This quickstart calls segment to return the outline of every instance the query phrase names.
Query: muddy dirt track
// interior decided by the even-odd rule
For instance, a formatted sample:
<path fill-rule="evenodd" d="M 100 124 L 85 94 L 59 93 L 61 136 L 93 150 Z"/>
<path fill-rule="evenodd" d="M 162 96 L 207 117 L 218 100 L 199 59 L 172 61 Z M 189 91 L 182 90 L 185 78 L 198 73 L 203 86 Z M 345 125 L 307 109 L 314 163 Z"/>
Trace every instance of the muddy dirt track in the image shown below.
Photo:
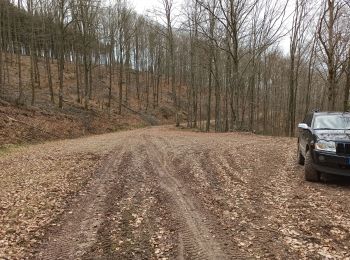
<path fill-rule="evenodd" d="M 177 130 L 166 127 L 157 127 L 96 137 L 81 139 L 72 145 L 77 152 L 88 147 L 90 142 L 97 148 L 95 154 L 105 146 L 108 152 L 101 156 L 92 178 L 73 196 L 69 197 L 66 207 L 55 221 L 55 225 L 46 228 L 43 240 L 30 250 L 34 259 L 247 259 L 258 258 L 265 259 L 336 258 L 343 259 L 350 256 L 350 181 L 345 178 L 319 183 L 308 183 L 303 180 L 302 167 L 295 164 L 295 139 L 266 137 L 243 133 L 208 134 Z"/>

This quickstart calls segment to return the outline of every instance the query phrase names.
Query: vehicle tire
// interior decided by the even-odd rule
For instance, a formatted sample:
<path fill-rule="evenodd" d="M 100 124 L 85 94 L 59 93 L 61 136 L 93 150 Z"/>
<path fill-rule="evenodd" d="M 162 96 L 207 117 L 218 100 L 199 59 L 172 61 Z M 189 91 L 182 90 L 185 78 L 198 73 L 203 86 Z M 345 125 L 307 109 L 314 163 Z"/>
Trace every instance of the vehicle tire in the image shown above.
<path fill-rule="evenodd" d="M 309 151 L 306 152 L 305 161 L 305 165 L 304 172 L 305 180 L 308 181 L 312 182 L 316 182 L 320 181 L 320 173 L 316 170 L 314 169 L 312 165 L 312 161 L 311 152 Z"/>
<path fill-rule="evenodd" d="M 301 153 L 299 148 L 298 147 L 297 156 L 297 163 L 300 165 L 304 165 L 305 163 L 305 159 L 303 155 Z"/>

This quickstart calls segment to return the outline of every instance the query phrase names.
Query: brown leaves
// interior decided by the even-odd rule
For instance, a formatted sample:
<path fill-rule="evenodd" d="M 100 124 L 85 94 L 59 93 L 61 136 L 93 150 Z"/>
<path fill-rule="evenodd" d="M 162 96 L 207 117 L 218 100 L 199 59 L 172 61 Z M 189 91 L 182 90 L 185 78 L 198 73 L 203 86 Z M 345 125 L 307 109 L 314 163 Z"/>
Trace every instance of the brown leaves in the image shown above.
<path fill-rule="evenodd" d="M 96 147 L 100 144 L 92 142 L 89 146 L 90 150 L 79 144 L 84 144 L 86 140 L 81 139 L 77 141 L 71 141 L 72 145 L 65 142 L 49 143 L 20 149 L 0 158 L 0 165 L 2 166 L 0 170 L 0 236 L 1 240 L 0 247 L 0 256 L 4 256 L 12 258 L 21 258 L 29 255 L 32 248 L 41 240 L 45 233 L 45 229 L 51 225 L 55 225 L 54 221 L 63 211 L 70 195 L 79 191 L 91 177 L 98 165 L 98 161 L 105 152 L 112 148 L 112 145 L 106 146 L 104 151 Z"/>
<path fill-rule="evenodd" d="M 350 237 L 350 191 L 346 185 L 330 184 L 310 184 L 302 180 L 302 168 L 295 165 L 295 139 L 275 138 L 234 133 L 230 134 L 203 134 L 175 131 L 163 128 L 154 128 L 137 132 L 111 134 L 75 140 L 57 142 L 25 148 L 0 158 L 0 250 L 0 254 L 13 258 L 19 258 L 30 255 L 30 247 L 36 246 L 45 234 L 46 227 L 60 225 L 56 220 L 65 209 L 67 204 L 82 187 L 99 173 L 97 169 L 100 159 L 126 140 L 125 151 L 118 164 L 111 173 L 116 179 L 106 184 L 112 187 L 106 197 L 101 199 L 106 202 L 106 209 L 98 215 L 104 222 L 99 233 L 100 244 L 96 244 L 98 256 L 103 248 L 103 239 L 107 239 L 113 254 L 130 258 L 143 255 L 158 259 L 172 258 L 179 250 L 179 238 L 186 226 L 173 200 L 179 197 L 197 202 L 187 209 L 200 217 L 196 227 L 206 226 L 213 240 L 219 241 L 225 252 L 239 254 L 240 258 L 275 258 L 284 259 L 321 258 L 340 259 L 349 257 Z M 169 176 L 177 180 L 178 192 L 172 193 L 160 185 L 159 179 L 164 172 L 151 167 L 160 163 L 146 152 L 150 143 L 149 138 L 156 144 L 157 157 L 165 166 Z M 69 208 L 67 215 L 76 215 L 75 208 Z M 190 233 L 188 240 L 194 237 Z"/>

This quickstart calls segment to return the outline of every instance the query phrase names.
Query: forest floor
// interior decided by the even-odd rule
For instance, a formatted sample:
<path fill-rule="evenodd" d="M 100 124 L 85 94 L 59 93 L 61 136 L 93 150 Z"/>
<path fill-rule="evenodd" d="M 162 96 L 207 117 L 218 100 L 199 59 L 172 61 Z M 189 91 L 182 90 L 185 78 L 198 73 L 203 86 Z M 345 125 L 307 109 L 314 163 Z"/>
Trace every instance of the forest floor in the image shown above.
<path fill-rule="evenodd" d="M 19 95 L 18 84 L 18 69 L 15 61 L 9 62 L 8 73 L 4 86 L 0 91 L 0 153 L 5 149 L 14 145 L 26 145 L 51 140 L 74 138 L 90 135 L 107 133 L 138 128 L 153 125 L 170 124 L 174 122 L 175 111 L 171 97 L 171 90 L 164 79 L 162 80 L 159 102 L 156 106 L 150 93 L 149 98 L 141 94 L 138 101 L 136 83 L 131 83 L 127 86 L 128 92 L 128 99 L 126 99 L 126 85 L 123 90 L 123 101 L 121 115 L 118 114 L 119 95 L 117 83 L 117 79 L 113 82 L 112 91 L 112 101 L 110 110 L 107 109 L 108 91 L 108 74 L 103 66 L 95 69 L 93 75 L 94 80 L 92 98 L 89 102 L 88 110 L 84 109 L 83 101 L 77 102 L 75 66 L 70 63 L 66 63 L 64 74 L 64 100 L 62 109 L 58 109 L 58 88 L 57 61 L 52 63 L 53 82 L 55 105 L 50 100 L 49 91 L 44 60 L 40 60 L 39 67 L 41 78 L 41 84 L 35 88 L 35 103 L 31 106 L 31 83 L 30 66 L 31 62 L 29 56 L 21 56 L 23 88 L 23 100 L 21 105 L 16 104 Z M 145 73 L 140 73 L 140 91 L 144 92 L 145 85 L 147 85 Z M 184 86 L 182 92 L 182 99 L 186 98 Z"/>
<path fill-rule="evenodd" d="M 296 139 L 259 136 L 247 133 L 198 133 L 162 126 L 47 143 L 17 148 L 0 155 L 0 258 L 15 259 L 239 259 L 255 258 L 270 259 L 337 259 L 350 258 L 350 180 L 342 178 L 321 183 L 308 183 L 303 180 L 303 168 L 295 163 Z"/>
<path fill-rule="evenodd" d="M 37 107 L 16 106 L 12 104 L 6 103 L 0 99 L 0 151 L 14 145 L 25 145 L 60 139 L 75 138 L 88 135 L 105 133 L 138 128 L 146 126 L 151 124 L 136 114 L 125 112 L 121 115 L 113 114 L 110 118 L 106 112 L 102 112 L 96 109 L 91 109 L 87 111 L 75 104 L 71 104 L 62 110 L 52 107 L 41 108 Z"/>

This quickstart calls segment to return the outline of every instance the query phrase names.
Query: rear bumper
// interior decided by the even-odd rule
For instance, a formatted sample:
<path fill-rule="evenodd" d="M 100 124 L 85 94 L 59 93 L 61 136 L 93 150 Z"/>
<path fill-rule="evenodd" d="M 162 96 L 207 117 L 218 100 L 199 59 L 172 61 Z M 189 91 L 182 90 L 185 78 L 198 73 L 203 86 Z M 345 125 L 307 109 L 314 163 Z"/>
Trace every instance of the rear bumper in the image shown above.
<path fill-rule="evenodd" d="M 350 157 L 344 156 L 340 156 L 332 153 L 328 153 L 316 151 L 313 151 L 313 162 L 314 160 L 313 166 L 317 171 L 330 174 L 346 176 L 350 176 Z"/>

